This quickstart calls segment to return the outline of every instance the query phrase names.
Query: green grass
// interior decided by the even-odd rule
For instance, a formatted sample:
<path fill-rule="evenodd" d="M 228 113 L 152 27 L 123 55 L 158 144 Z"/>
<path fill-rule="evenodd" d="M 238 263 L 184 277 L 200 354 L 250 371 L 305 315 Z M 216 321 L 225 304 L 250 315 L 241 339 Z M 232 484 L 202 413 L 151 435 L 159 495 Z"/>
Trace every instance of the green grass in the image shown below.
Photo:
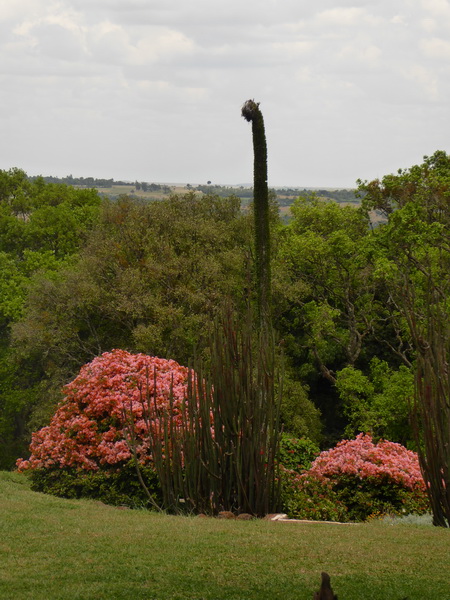
<path fill-rule="evenodd" d="M 169 600 L 195 599 L 222 600 L 310 600 L 318 586 L 322 569 L 328 571 L 335 591 L 341 600 L 450 600 L 450 531 L 429 526 L 378 522 L 348 526 L 257 521 L 228 521 L 190 517 L 177 517 L 140 511 L 122 510 L 90 501 L 66 500 L 31 492 L 25 475 L 2 472 L 0 476 L 0 599 L 5 600 Z"/>

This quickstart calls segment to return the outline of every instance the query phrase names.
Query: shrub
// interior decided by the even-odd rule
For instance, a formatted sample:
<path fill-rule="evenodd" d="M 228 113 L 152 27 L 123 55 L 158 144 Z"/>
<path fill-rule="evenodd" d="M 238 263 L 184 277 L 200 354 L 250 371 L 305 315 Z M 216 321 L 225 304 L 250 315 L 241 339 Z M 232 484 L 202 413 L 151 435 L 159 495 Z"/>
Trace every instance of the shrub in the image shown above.
<path fill-rule="evenodd" d="M 280 444 L 279 459 L 284 468 L 291 471 L 302 472 L 310 468 L 312 462 L 319 453 L 320 451 L 317 445 L 309 439 L 305 438 L 299 439 L 283 432 L 280 439 Z"/>
<path fill-rule="evenodd" d="M 326 515 L 326 520 L 343 520 L 362 521 L 374 514 L 422 514 L 429 509 L 425 486 L 420 470 L 417 455 L 399 444 L 383 440 L 374 445 L 370 435 L 359 434 L 354 440 L 343 440 L 333 449 L 323 452 L 316 458 L 308 472 L 304 474 L 295 474 L 291 472 L 285 483 L 284 501 L 286 509 L 290 515 L 299 518 L 314 518 L 307 505 L 312 504 L 317 506 L 317 515 Z M 340 511 L 341 507 L 345 507 L 345 512 Z"/>
<path fill-rule="evenodd" d="M 150 460 L 148 449 L 147 422 L 143 417 L 144 412 L 142 388 L 147 389 L 159 408 L 172 408 L 176 419 L 187 388 L 188 369 L 171 360 L 167 360 L 140 354 L 133 355 L 121 349 L 103 354 L 84 366 L 77 377 L 64 388 L 65 398 L 51 420 L 50 424 L 33 434 L 30 447 L 31 455 L 28 460 L 18 459 L 17 464 L 19 471 L 42 469 L 48 470 L 61 469 L 95 471 L 117 465 L 125 464 L 131 457 L 125 434 L 126 417 L 123 411 L 133 415 L 137 450 L 140 462 L 144 464 Z"/>
<path fill-rule="evenodd" d="M 344 522 L 349 520 L 346 506 L 342 503 L 337 494 L 333 489 L 331 482 L 320 480 L 316 477 L 305 474 L 300 476 L 293 471 L 289 472 L 285 471 L 282 477 L 282 507 L 289 517 L 299 519 Z"/>
<path fill-rule="evenodd" d="M 362 479 L 370 478 L 383 480 L 387 479 L 400 484 L 409 489 L 413 490 L 417 488 L 426 489 L 421 473 L 417 455 L 400 444 L 384 440 L 374 444 L 370 435 L 360 434 L 353 440 L 344 440 L 338 443 L 336 447 L 321 453 L 313 463 L 310 472 L 318 477 L 331 479 L 338 478 L 342 475 L 354 475 Z"/>
<path fill-rule="evenodd" d="M 88 471 L 84 469 L 55 468 L 43 469 L 34 469 L 30 472 L 31 488 L 35 491 L 46 493 L 65 498 L 89 498 L 98 500 L 111 505 L 124 505 L 133 508 L 151 508 L 148 497 L 139 481 L 133 461 L 129 461 L 119 468 L 100 469 L 96 471 Z M 141 472 L 147 487 L 157 501 L 161 500 L 161 494 L 158 479 L 155 471 L 151 465 L 141 466 Z"/>

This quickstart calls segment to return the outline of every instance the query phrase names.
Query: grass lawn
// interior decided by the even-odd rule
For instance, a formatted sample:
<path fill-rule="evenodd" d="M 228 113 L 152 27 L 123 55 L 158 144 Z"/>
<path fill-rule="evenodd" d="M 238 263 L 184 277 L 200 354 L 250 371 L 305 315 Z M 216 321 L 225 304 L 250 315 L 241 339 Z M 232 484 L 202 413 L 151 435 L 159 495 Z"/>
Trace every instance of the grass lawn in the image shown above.
<path fill-rule="evenodd" d="M 450 530 L 421 525 L 389 524 L 381 522 L 353 525 L 339 525 L 271 522 L 265 521 L 228 521 L 190 517 L 177 517 L 141 511 L 122 510 L 90 501 L 67 500 L 31 492 L 25 475 L 0 472 L 0 600 L 201 600 L 312 600 L 313 592 L 318 588 L 322 569 L 329 572 L 335 593 L 344 600 L 450 600 Z"/>

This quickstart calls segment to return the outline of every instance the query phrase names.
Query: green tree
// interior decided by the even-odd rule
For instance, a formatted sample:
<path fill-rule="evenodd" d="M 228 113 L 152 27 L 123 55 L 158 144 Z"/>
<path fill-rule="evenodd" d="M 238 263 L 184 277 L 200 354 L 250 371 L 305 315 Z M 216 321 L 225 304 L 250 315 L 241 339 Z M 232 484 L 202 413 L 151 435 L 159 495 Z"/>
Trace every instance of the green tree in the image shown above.
<path fill-rule="evenodd" d="M 327 379 L 334 383 L 336 379 L 334 366 L 354 365 L 360 356 L 365 338 L 372 332 L 375 315 L 376 291 L 367 261 L 365 242 L 369 232 L 368 221 L 363 212 L 352 207 L 343 207 L 333 202 L 324 202 L 313 196 L 296 199 L 291 209 L 293 219 L 285 229 L 281 239 L 277 262 L 277 294 L 281 305 L 277 312 L 280 316 L 280 326 L 287 328 L 289 343 L 297 344 L 296 334 L 302 336 L 301 346 L 306 347 L 312 360 Z"/>
<path fill-rule="evenodd" d="M 220 198 L 213 195 L 201 196 L 192 192 L 160 201 L 145 202 L 123 196 L 116 202 L 104 201 L 98 221 L 87 236 L 87 242 L 76 257 L 52 274 L 48 269 L 34 274 L 27 284 L 23 316 L 12 325 L 12 341 L 18 367 L 28 378 L 21 381 L 22 388 L 35 391 L 26 419 L 28 430 L 45 424 L 59 399 L 61 385 L 76 374 L 81 366 L 104 351 L 119 348 L 175 359 L 186 365 L 193 355 L 209 360 L 208 342 L 211 325 L 225 298 L 230 298 L 239 311 L 247 306 L 251 283 L 252 221 L 249 215 L 241 211 L 239 198 Z M 309 426 L 316 432 L 320 431 L 319 415 L 303 392 L 296 388 L 285 405 L 285 423 L 308 407 L 304 420 L 295 419 L 295 429 L 305 433 Z"/>
<path fill-rule="evenodd" d="M 174 359 L 186 364 L 194 352 L 202 353 L 205 349 L 211 323 L 225 295 L 230 296 L 239 304 L 245 296 L 249 235 L 248 218 L 241 213 L 239 200 L 235 198 L 198 197 L 191 192 L 182 197 L 175 196 L 163 201 L 144 203 L 124 197 L 117 202 L 104 202 L 98 226 L 92 231 L 78 259 L 54 277 L 43 274 L 34 278 L 30 284 L 23 318 L 12 326 L 13 343 L 17 358 L 33 368 L 48 383 L 44 401 L 85 363 L 105 351 L 120 348 Z M 53 393 L 52 403 L 60 396 Z"/>
<path fill-rule="evenodd" d="M 338 371 L 336 385 L 342 405 L 343 414 L 347 417 L 348 423 L 344 432 L 346 436 L 352 438 L 361 432 L 370 433 L 377 439 L 383 438 L 406 445 L 411 445 L 412 433 L 408 417 L 410 404 L 414 395 L 414 375 L 408 367 L 402 365 L 397 369 L 392 368 L 386 361 L 373 357 L 369 363 L 370 371 L 366 374 L 352 366 L 345 367 Z"/>
<path fill-rule="evenodd" d="M 433 156 L 424 158 L 424 163 L 371 182 L 360 182 L 359 189 L 365 195 L 364 204 L 367 209 L 375 209 L 383 213 L 388 220 L 387 224 L 378 228 L 374 235 L 377 250 L 374 254 L 375 269 L 378 277 L 383 280 L 388 291 L 393 317 L 411 339 L 416 355 L 414 365 L 416 384 L 415 402 L 412 412 L 423 473 L 428 485 L 435 525 L 450 525 L 450 386 L 448 376 L 450 353 L 450 303 L 450 280 L 448 276 L 450 269 L 450 158 L 444 151 L 437 151 Z"/>
<path fill-rule="evenodd" d="M 327 443 L 335 443 L 341 436 L 371 431 L 373 434 L 411 445 L 413 436 L 408 420 L 407 399 L 411 398 L 410 371 L 413 354 L 405 321 L 399 317 L 380 271 L 380 251 L 377 237 L 370 228 L 366 207 L 344 206 L 320 199 L 314 194 L 296 200 L 292 207 L 292 220 L 280 234 L 274 272 L 274 294 L 276 319 L 296 376 L 309 386 L 311 395 L 324 417 Z"/>
<path fill-rule="evenodd" d="M 68 265 L 85 242 L 88 229 L 92 227 L 98 214 L 101 200 L 95 190 L 77 190 L 61 184 L 47 184 L 41 176 L 30 181 L 25 172 L 19 169 L 12 169 L 8 171 L 0 171 L 0 334 L 2 342 L 0 356 L 0 468 L 9 468 L 29 435 L 28 426 L 39 394 L 46 395 L 41 383 L 42 371 L 35 366 L 39 361 L 24 364 L 15 360 L 15 351 L 10 344 L 10 328 L 22 318 L 29 290 L 36 278 L 57 279 L 59 271 Z M 40 409 L 36 409 L 35 414 L 39 413 Z"/>
<path fill-rule="evenodd" d="M 22 169 L 13 168 L 8 171 L 0 170 L 0 206 L 8 208 L 13 215 L 24 218 L 29 212 L 31 207 L 32 185 L 28 180 L 26 173 Z"/>
<path fill-rule="evenodd" d="M 0 290 L 0 321 L 6 326 L 20 318 L 30 281 L 36 273 L 53 273 L 67 264 L 85 243 L 87 232 L 94 224 L 98 215 L 101 200 L 95 190 L 79 190 L 60 184 L 46 184 L 41 177 L 31 183 L 24 172 L 17 169 L 6 171 L 0 171 Z"/>
<path fill-rule="evenodd" d="M 79 190 L 63 184 L 46 184 L 42 178 L 37 178 L 31 183 L 23 171 L 15 169 L 9 171 L 0 171 L 0 250 L 13 253 L 20 261 L 23 250 L 49 250 L 59 257 L 76 252 L 85 241 L 85 233 L 93 224 L 98 214 L 101 201 L 96 190 Z"/>
<path fill-rule="evenodd" d="M 374 353 L 392 359 L 392 352 L 388 349 L 384 350 L 376 339 L 382 307 L 382 298 L 378 284 L 373 278 L 373 270 L 368 259 L 367 248 L 370 232 L 368 216 L 358 208 L 321 200 L 313 194 L 298 198 L 291 207 L 292 220 L 280 233 L 277 240 L 277 251 L 274 260 L 274 310 L 276 325 L 285 343 L 285 349 L 297 378 L 302 380 L 309 386 L 311 395 L 324 417 L 328 442 L 333 443 L 339 438 L 348 422 L 342 411 L 342 404 L 336 387 L 337 375 L 341 369 L 351 366 L 369 375 L 369 362 Z"/>

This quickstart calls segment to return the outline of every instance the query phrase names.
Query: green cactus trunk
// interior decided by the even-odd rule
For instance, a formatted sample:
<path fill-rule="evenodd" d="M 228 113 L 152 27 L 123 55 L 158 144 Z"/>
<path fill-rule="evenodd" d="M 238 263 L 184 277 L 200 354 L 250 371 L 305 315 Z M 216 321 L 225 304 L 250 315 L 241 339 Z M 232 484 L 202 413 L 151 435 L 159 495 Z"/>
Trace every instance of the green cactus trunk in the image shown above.
<path fill-rule="evenodd" d="M 248 121 L 252 123 L 252 130 L 254 157 L 254 215 L 255 237 L 256 277 L 259 316 L 261 325 L 270 323 L 271 315 L 271 287 L 269 207 L 269 199 L 267 178 L 267 148 L 263 116 L 259 108 L 259 103 L 249 100 L 244 103 L 242 110 L 242 116 Z"/>
<path fill-rule="evenodd" d="M 276 371 L 273 336 L 266 328 L 261 331 L 255 343 L 251 311 L 238 321 L 229 306 L 216 324 L 211 342 L 211 367 L 209 375 L 205 374 L 200 363 L 195 364 L 189 375 L 187 395 L 180 408 L 174 411 L 171 397 L 169 410 L 159 407 L 149 385 L 142 389 L 142 416 L 148 431 L 148 445 L 161 488 L 162 509 L 175 513 L 202 513 L 215 515 L 222 511 L 245 513 L 260 517 L 279 510 L 280 500 L 279 439 L 280 434 L 281 374 Z M 153 506 L 157 506 L 143 481 L 138 462 L 133 417 L 130 409 L 127 419 L 129 432 L 127 436 L 139 475 L 140 482 Z"/>

